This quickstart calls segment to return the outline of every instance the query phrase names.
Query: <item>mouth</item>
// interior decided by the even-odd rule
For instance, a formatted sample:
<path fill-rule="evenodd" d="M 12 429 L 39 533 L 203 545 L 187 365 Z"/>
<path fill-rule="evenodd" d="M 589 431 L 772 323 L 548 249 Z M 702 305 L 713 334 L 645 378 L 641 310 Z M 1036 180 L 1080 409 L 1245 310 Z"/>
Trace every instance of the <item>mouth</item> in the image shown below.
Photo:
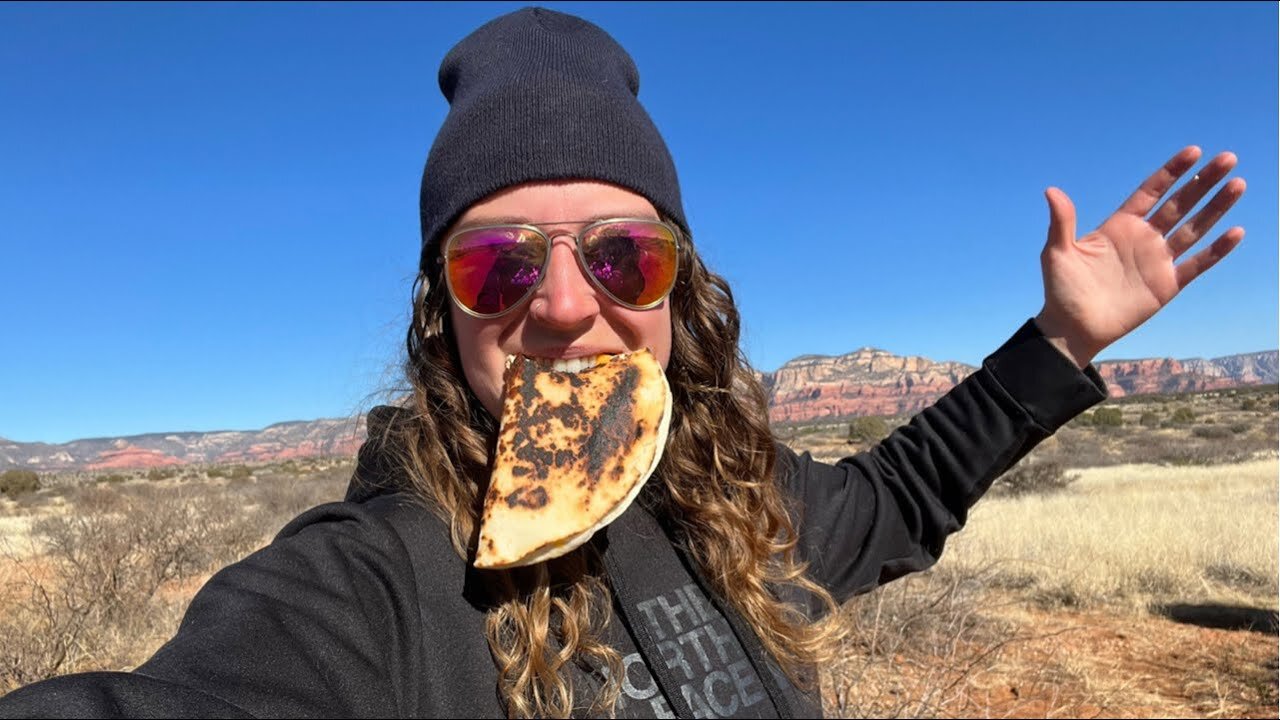
<path fill-rule="evenodd" d="M 614 354 L 600 353 L 571 358 L 557 358 L 530 356 L 523 356 L 526 360 L 534 365 L 540 370 L 574 374 L 606 364 L 612 358 L 626 355 L 626 353 Z M 506 359 L 506 367 L 510 367 L 516 359 L 516 355 L 508 355 Z"/>

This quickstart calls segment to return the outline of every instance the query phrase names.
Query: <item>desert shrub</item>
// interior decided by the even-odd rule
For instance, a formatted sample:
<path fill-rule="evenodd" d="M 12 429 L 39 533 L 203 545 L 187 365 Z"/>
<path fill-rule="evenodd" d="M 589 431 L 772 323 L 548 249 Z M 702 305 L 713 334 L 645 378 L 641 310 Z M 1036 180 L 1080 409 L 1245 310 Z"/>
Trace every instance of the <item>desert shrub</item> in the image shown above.
<path fill-rule="evenodd" d="M 992 605 L 982 591 L 993 583 L 993 572 L 980 568 L 964 574 L 935 570 L 903 578 L 848 602 L 833 620 L 845 628 L 833 662 L 823 667 L 827 714 L 834 717 L 955 717 L 955 707 L 965 707 L 965 696 L 973 681 L 1000 664 L 1005 648 L 1017 640 L 1015 626 L 985 613 Z M 903 672 L 908 664 L 919 672 Z"/>
<path fill-rule="evenodd" d="M 1087 412 L 1080 414 L 1072 420 L 1070 424 L 1082 427 L 1092 427 L 1094 424 L 1094 418 L 1093 413 Z"/>
<path fill-rule="evenodd" d="M 1193 410 L 1185 406 L 1179 406 L 1174 412 L 1171 419 L 1174 424 L 1189 424 L 1195 420 L 1196 416 Z"/>
<path fill-rule="evenodd" d="M 115 473 L 104 475 L 97 477 L 98 482 L 107 483 L 121 483 L 126 481 L 129 479 L 127 475 Z"/>
<path fill-rule="evenodd" d="M 184 493 L 147 485 L 126 488 L 94 486 L 76 493 L 73 512 L 45 518 L 32 526 L 32 535 L 45 552 L 35 560 L 9 555 L 10 572 L 3 592 L 8 601 L 0 618 L 0 636 L 5 638 L 0 656 L 0 692 L 57 674 L 90 669 L 132 667 L 146 658 L 176 627 L 177 619 L 159 590 L 168 582 L 191 578 L 241 556 L 256 546 L 260 538 L 245 531 L 238 509 L 218 495 Z"/>
<path fill-rule="evenodd" d="M 1257 409 L 1258 403 L 1256 399 L 1251 397 L 1246 397 L 1241 400 L 1239 409 L 1243 411 L 1253 411 Z"/>
<path fill-rule="evenodd" d="M 1229 430 L 1234 434 L 1240 434 L 1248 431 L 1250 427 L 1246 424 L 1242 423 L 1235 423 L 1229 426 Z"/>
<path fill-rule="evenodd" d="M 1207 439 L 1223 439 L 1231 437 L 1233 434 L 1230 428 L 1208 425 L 1194 427 L 1192 431 L 1194 436 Z"/>
<path fill-rule="evenodd" d="M 1118 408 L 1108 407 L 1099 408 L 1093 413 L 1092 424 L 1097 427 L 1118 427 L 1123 425 L 1123 416 L 1122 411 Z"/>
<path fill-rule="evenodd" d="M 1078 474 L 1068 473 L 1060 463 L 1053 461 L 1040 461 L 1025 459 L 1000 476 L 991 489 L 992 495 L 1015 497 L 1037 494 L 1048 494 L 1064 490 L 1079 478 Z"/>
<path fill-rule="evenodd" d="M 848 441 L 856 443 L 873 443 L 879 441 L 889 434 L 891 429 L 884 418 L 876 416 L 865 416 L 856 418 L 849 424 Z"/>
<path fill-rule="evenodd" d="M 9 469 L 0 474 L 0 493 L 11 498 L 16 498 L 22 495 L 39 489 L 40 483 L 38 474 L 33 471 L 22 469 Z"/>
<path fill-rule="evenodd" d="M 168 468 L 152 468 L 147 473 L 146 478 L 150 481 L 160 481 L 174 477 L 179 473 L 176 469 Z"/>
<path fill-rule="evenodd" d="M 1149 428 L 1155 428 L 1161 425 L 1160 414 L 1150 411 L 1142 412 L 1139 422 L 1141 426 Z"/>

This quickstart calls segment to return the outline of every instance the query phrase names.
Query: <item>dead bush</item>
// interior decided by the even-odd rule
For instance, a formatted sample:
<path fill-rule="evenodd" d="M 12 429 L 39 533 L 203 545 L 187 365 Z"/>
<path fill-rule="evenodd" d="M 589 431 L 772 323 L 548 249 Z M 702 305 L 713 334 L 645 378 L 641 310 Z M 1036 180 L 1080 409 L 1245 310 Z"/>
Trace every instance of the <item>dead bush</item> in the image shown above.
<path fill-rule="evenodd" d="M 1063 491 L 1079 478 L 1077 474 L 1067 472 L 1060 462 L 1025 458 L 997 479 L 991 489 L 991 495 L 996 496 L 1018 497 L 1030 495 L 1055 493 Z"/>
<path fill-rule="evenodd" d="M 1004 648 L 1015 639 L 1015 628 L 980 612 L 990 606 L 982 590 L 993 581 L 990 569 L 963 574 L 936 570 L 904 578 L 846 604 L 839 619 L 847 626 L 836 661 L 825 670 L 826 708 L 829 715 L 841 717 L 944 717 L 977 710 L 970 695 L 971 684 L 977 676 L 996 665 Z"/>
<path fill-rule="evenodd" d="M 4 592 L 7 605 L 0 627 L 5 642 L 0 653 L 0 692 L 57 674 L 93 669 L 123 669 L 139 663 L 176 628 L 177 615 L 158 593 L 165 583 L 197 576 L 246 553 L 257 543 L 257 535 L 245 532 L 236 507 L 213 495 L 161 489 L 147 484 L 143 490 L 120 491 L 118 487 L 90 487 L 77 494 L 72 512 L 43 519 L 32 527 L 33 543 L 40 552 L 20 555 L 11 548 L 6 552 L 10 570 Z"/>

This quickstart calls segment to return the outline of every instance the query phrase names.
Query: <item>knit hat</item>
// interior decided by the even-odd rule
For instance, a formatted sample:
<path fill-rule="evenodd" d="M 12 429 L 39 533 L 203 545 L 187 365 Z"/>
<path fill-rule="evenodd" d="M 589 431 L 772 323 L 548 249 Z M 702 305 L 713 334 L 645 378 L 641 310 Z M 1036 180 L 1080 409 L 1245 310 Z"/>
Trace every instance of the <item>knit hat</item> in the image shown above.
<path fill-rule="evenodd" d="M 660 212 L 688 231 L 673 161 L 660 134 L 637 98 L 640 77 L 628 53 L 600 28 L 580 18 L 541 8 L 526 8 L 486 23 L 458 43 L 443 60 L 437 80 L 451 107 L 428 155 L 421 186 L 420 207 L 422 238 L 420 269 L 426 271 L 444 230 L 470 206 L 503 188 L 538 180 L 589 179 L 614 183 L 647 198 Z"/>

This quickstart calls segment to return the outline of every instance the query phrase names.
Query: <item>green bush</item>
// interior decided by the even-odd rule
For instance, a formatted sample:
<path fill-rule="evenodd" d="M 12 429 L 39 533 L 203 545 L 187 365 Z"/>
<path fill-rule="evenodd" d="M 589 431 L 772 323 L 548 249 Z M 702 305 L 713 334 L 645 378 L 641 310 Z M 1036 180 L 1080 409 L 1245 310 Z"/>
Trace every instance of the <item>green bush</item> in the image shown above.
<path fill-rule="evenodd" d="M 1183 406 L 1175 409 L 1175 410 L 1172 416 L 1172 422 L 1176 424 L 1189 424 L 1195 420 L 1196 416 L 1193 410 L 1187 407 Z"/>
<path fill-rule="evenodd" d="M 1071 424 L 1083 427 L 1091 427 L 1094 423 L 1094 418 L 1092 413 L 1086 412 L 1079 415 L 1071 421 Z"/>
<path fill-rule="evenodd" d="M 22 469 L 9 469 L 0 474 L 0 493 L 11 498 L 16 498 L 23 494 L 36 491 L 40 486 L 39 475 L 33 471 Z"/>
<path fill-rule="evenodd" d="M 888 435 L 891 429 L 884 418 L 876 416 L 865 416 L 856 418 L 849 424 L 848 437 L 849 443 L 876 443 Z"/>
<path fill-rule="evenodd" d="M 1096 410 L 1093 414 L 1092 422 L 1095 427 L 1119 427 L 1123 425 L 1123 416 L 1122 411 L 1118 408 L 1108 407 L 1104 407 Z"/>
<path fill-rule="evenodd" d="M 1145 411 L 1142 415 L 1139 422 L 1141 426 L 1149 428 L 1155 428 L 1161 426 L 1160 414 L 1150 411 Z"/>
<path fill-rule="evenodd" d="M 120 483 L 129 480 L 127 475 L 113 473 L 97 477 L 98 482 L 115 483 Z"/>

